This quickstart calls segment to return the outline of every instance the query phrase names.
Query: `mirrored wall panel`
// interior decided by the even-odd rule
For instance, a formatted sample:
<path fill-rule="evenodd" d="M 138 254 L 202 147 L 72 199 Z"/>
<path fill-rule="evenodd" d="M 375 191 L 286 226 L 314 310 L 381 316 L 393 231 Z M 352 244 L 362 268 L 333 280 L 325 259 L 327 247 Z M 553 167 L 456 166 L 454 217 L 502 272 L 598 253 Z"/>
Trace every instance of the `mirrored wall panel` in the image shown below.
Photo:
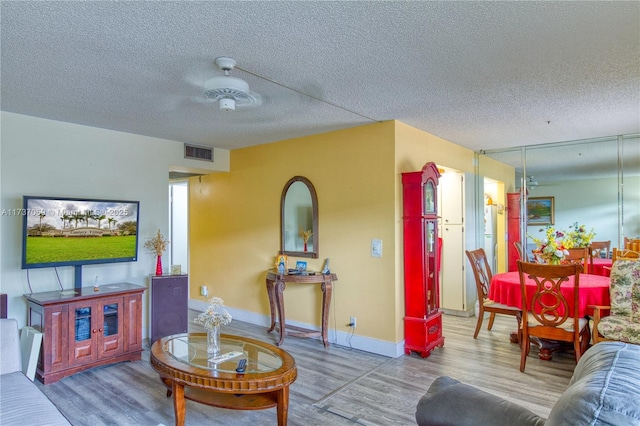
<path fill-rule="evenodd" d="M 505 214 L 502 220 L 509 221 L 509 194 L 519 199 L 519 205 L 510 207 L 519 209 L 519 239 L 529 254 L 535 246 L 533 239 L 543 237 L 547 226 L 551 226 L 558 230 L 572 230 L 576 224 L 594 232 L 593 241 L 611 241 L 611 247 L 621 247 L 625 237 L 640 237 L 640 134 L 521 147 L 501 150 L 484 151 L 480 153 L 478 163 L 478 174 L 482 183 L 482 176 L 490 175 L 490 168 L 495 166 L 496 161 L 513 167 L 513 180 L 504 179 L 504 199 L 491 200 L 504 208 Z M 516 231 L 506 223 L 507 235 Z M 506 234 L 503 240 L 506 245 L 513 243 Z M 510 247 L 505 247 L 503 253 L 508 256 Z"/>

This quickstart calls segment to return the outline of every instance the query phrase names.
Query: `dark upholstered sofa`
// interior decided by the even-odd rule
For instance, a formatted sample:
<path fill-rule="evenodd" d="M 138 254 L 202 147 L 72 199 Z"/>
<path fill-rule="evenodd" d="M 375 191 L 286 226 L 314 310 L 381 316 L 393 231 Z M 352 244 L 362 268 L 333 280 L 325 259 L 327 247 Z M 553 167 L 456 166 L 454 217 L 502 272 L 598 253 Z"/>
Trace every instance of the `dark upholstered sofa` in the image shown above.
<path fill-rule="evenodd" d="M 576 366 L 568 387 L 553 407 L 547 420 L 516 404 L 446 376 L 442 376 L 436 379 L 417 405 L 416 419 L 419 426 L 449 425 L 462 426 L 468 425 L 515 426 L 534 425 L 538 426 L 571 425 L 618 425 L 623 426 L 640 425 L 640 345 L 636 345 L 618 342 L 601 342 L 587 350 Z M 514 372 L 515 379 L 519 377 L 520 373 Z M 527 380 L 526 376 L 521 376 L 523 381 Z"/>

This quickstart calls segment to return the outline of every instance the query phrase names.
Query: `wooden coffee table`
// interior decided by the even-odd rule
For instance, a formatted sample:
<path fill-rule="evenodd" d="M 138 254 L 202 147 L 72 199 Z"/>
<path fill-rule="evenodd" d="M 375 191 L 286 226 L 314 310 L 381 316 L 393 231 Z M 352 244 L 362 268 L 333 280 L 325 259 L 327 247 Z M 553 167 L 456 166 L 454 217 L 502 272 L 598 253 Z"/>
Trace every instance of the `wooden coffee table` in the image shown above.
<path fill-rule="evenodd" d="M 150 360 L 151 365 L 159 374 L 162 381 L 168 389 L 167 396 L 173 395 L 175 418 L 175 425 L 181 426 L 185 425 L 186 399 L 215 407 L 244 410 L 253 410 L 277 407 L 277 425 L 283 426 L 287 424 L 289 393 L 289 386 L 297 379 L 297 369 L 293 357 L 285 351 L 275 346 L 256 340 L 239 336 L 221 335 L 222 354 L 240 350 L 242 355 L 220 362 L 212 362 L 206 350 L 206 333 L 185 333 L 163 337 L 152 344 Z M 236 373 L 237 362 L 243 358 L 247 359 L 247 367 L 245 373 Z"/>

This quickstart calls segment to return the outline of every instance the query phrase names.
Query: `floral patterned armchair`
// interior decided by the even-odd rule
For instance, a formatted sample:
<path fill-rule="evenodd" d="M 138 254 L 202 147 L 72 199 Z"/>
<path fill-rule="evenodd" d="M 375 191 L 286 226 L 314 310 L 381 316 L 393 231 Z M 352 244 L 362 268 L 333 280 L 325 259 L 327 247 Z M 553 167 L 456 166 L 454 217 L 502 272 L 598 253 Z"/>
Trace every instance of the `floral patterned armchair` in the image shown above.
<path fill-rule="evenodd" d="M 640 344 L 640 261 L 630 260 L 616 260 L 613 265 L 611 273 L 610 306 L 592 306 L 594 310 L 593 337 L 594 343 L 609 340 L 614 340 L 637 344 Z M 603 316 L 607 311 L 611 313 L 607 316 Z"/>

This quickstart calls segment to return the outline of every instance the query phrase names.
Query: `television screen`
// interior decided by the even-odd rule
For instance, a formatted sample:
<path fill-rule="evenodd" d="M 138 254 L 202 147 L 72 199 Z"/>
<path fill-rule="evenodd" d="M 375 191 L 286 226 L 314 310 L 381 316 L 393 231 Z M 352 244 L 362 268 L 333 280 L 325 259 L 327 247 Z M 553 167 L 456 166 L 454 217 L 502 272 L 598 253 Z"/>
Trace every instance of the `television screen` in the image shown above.
<path fill-rule="evenodd" d="M 137 261 L 139 201 L 127 201 L 24 196 L 22 213 L 24 217 L 22 263 L 22 269 L 72 265 L 76 266 L 89 264 Z"/>

